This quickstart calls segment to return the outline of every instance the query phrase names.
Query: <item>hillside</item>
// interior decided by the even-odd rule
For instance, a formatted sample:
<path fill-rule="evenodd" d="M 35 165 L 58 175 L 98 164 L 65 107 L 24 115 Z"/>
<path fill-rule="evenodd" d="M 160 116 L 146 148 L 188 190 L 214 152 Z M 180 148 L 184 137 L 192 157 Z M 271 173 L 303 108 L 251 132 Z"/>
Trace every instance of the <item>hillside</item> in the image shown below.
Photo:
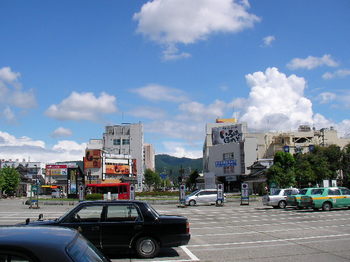
<path fill-rule="evenodd" d="M 161 173 L 165 173 L 169 175 L 171 177 L 176 177 L 179 175 L 179 171 L 182 166 L 183 170 L 184 168 L 185 174 L 189 174 L 192 171 L 196 169 L 200 172 L 202 172 L 202 158 L 197 159 L 183 158 L 179 158 L 168 155 L 162 154 L 155 156 L 155 164 L 156 172 Z"/>

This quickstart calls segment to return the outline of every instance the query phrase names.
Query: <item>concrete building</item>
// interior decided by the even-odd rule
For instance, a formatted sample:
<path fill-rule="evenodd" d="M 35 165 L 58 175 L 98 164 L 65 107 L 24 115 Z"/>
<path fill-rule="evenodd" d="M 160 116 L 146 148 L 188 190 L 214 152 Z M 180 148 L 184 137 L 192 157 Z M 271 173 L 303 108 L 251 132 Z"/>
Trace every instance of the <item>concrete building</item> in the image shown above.
<path fill-rule="evenodd" d="M 125 159 L 128 158 L 133 161 L 134 171 L 137 175 L 137 181 L 138 189 L 142 191 L 142 185 L 144 169 L 144 138 L 143 127 L 142 123 L 137 123 L 135 124 L 125 124 L 109 126 L 106 126 L 105 132 L 103 135 L 103 148 L 104 152 L 113 155 L 122 155 Z"/>
<path fill-rule="evenodd" d="M 232 191 L 240 186 L 241 176 L 246 174 L 249 172 L 248 167 L 252 165 L 257 158 L 257 139 L 254 137 L 249 137 L 247 134 L 247 127 L 246 123 L 236 123 L 234 119 L 230 122 L 212 123 L 207 124 L 206 129 L 206 136 L 203 151 L 203 167 L 206 187 L 215 187 L 215 183 L 223 183 L 226 191 Z"/>
<path fill-rule="evenodd" d="M 155 152 L 153 146 L 154 145 L 148 144 L 144 144 L 144 155 L 145 169 L 152 169 L 150 170 L 155 171 Z"/>
<path fill-rule="evenodd" d="M 203 165 L 206 187 L 215 187 L 217 183 L 224 183 L 226 192 L 240 188 L 240 182 L 245 180 L 246 177 L 256 170 L 254 164 L 259 167 L 270 166 L 275 153 L 279 151 L 294 153 L 306 153 L 311 151 L 317 145 L 322 146 L 337 145 L 341 148 L 350 143 L 350 139 L 343 138 L 339 138 L 337 132 L 334 128 L 323 128 L 319 130 L 312 129 L 307 125 L 300 126 L 298 130 L 293 132 L 248 133 L 247 123 L 237 123 L 234 121 L 227 121 L 216 123 L 208 123 L 206 127 L 206 136 L 203 151 Z M 262 166 L 262 162 L 270 164 Z"/>

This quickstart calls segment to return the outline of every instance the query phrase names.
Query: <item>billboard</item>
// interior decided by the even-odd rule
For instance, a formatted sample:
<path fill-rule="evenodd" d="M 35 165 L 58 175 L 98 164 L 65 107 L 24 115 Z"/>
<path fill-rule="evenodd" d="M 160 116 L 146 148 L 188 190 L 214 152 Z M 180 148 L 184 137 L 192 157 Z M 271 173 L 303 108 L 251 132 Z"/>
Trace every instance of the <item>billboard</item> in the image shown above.
<path fill-rule="evenodd" d="M 212 128 L 212 135 L 213 145 L 221 144 L 234 143 L 241 142 L 242 140 L 243 135 L 241 130 L 240 125 L 232 125 L 228 126 L 216 127 Z"/>
<path fill-rule="evenodd" d="M 67 165 L 46 165 L 46 176 L 53 176 L 62 175 L 66 176 L 67 174 Z"/>
<path fill-rule="evenodd" d="M 101 150 L 91 149 L 87 149 L 86 152 L 84 159 L 84 168 L 101 168 Z"/>
<path fill-rule="evenodd" d="M 106 164 L 106 170 L 105 174 L 109 174 L 124 175 L 129 175 L 130 173 L 130 169 L 129 165 L 123 164 Z"/>

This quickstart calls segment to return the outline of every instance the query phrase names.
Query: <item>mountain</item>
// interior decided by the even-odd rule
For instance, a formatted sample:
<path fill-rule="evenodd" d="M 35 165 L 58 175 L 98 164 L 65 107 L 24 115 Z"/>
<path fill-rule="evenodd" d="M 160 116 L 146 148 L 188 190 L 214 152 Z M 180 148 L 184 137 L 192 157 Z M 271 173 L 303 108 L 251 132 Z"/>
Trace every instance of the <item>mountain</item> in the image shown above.
<path fill-rule="evenodd" d="M 178 177 L 179 175 L 179 171 L 182 167 L 184 171 L 184 175 L 189 175 L 192 171 L 196 169 L 201 173 L 203 168 L 203 159 L 201 158 L 196 159 L 184 158 L 179 158 L 164 154 L 160 154 L 155 156 L 155 166 L 156 172 L 168 174 L 171 178 Z"/>

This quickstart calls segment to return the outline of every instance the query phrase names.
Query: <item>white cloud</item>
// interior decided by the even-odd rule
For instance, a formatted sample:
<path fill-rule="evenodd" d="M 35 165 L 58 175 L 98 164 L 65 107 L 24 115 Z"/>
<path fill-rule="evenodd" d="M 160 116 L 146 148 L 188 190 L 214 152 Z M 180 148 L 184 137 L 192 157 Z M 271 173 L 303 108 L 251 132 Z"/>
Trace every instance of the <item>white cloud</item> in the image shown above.
<path fill-rule="evenodd" d="M 263 38 L 263 46 L 268 47 L 266 46 L 271 46 L 273 41 L 277 40 L 276 39 L 274 36 L 270 35 L 271 36 L 267 36 Z"/>
<path fill-rule="evenodd" d="M 248 13 L 249 3 L 247 0 L 242 1 L 232 0 L 154 0 L 148 2 L 142 6 L 140 12 L 136 13 L 133 18 L 138 22 L 137 32 L 156 42 L 164 45 L 185 44 L 192 44 L 200 40 L 204 40 L 214 33 L 235 33 L 254 26 L 254 23 L 261 21 L 256 15 Z"/>
<path fill-rule="evenodd" d="M 240 120 L 248 122 L 249 128 L 260 130 L 270 129 L 279 130 L 285 130 L 296 129 L 300 124 L 313 123 L 313 119 L 312 104 L 310 100 L 304 97 L 304 90 L 306 86 L 306 82 L 303 78 L 292 75 L 288 77 L 284 74 L 279 72 L 277 68 L 269 68 L 264 72 L 256 72 L 245 76 L 248 84 L 251 88 L 250 94 Z"/>
<path fill-rule="evenodd" d="M 336 99 L 337 97 L 338 96 L 334 93 L 328 92 L 324 92 L 320 94 L 319 94 L 316 99 L 322 104 L 325 104 L 330 102 Z"/>
<path fill-rule="evenodd" d="M 45 113 L 48 116 L 60 120 L 87 120 L 96 121 L 100 119 L 103 114 L 109 114 L 113 113 L 117 111 L 116 102 L 116 97 L 103 92 L 99 97 L 95 97 L 94 93 L 82 93 L 72 92 L 70 96 L 57 105 L 51 105 Z"/>
<path fill-rule="evenodd" d="M 128 114 L 134 116 L 134 117 L 152 119 L 159 119 L 163 118 L 166 114 L 165 113 L 162 109 L 149 107 L 137 107 L 128 112 Z"/>
<path fill-rule="evenodd" d="M 226 103 L 220 100 L 215 100 L 212 104 L 208 105 L 202 104 L 195 101 L 190 102 L 186 103 L 182 103 L 179 107 L 180 111 L 185 112 L 177 117 L 180 119 L 185 119 L 193 121 L 201 121 L 205 122 L 207 120 L 211 120 L 211 121 L 217 118 L 222 117 L 224 116 L 225 112 L 229 105 Z"/>
<path fill-rule="evenodd" d="M 79 144 L 73 141 L 60 141 L 50 149 L 46 147 L 44 142 L 39 140 L 34 140 L 28 137 L 22 137 L 18 138 L 5 132 L 0 132 L 0 143 L 1 159 L 29 159 L 29 157 L 31 161 L 39 161 L 45 163 L 51 163 L 61 161 L 82 160 L 85 152 L 86 147 L 86 143 Z"/>
<path fill-rule="evenodd" d="M 69 129 L 61 127 L 60 127 L 53 131 L 53 134 L 52 132 L 51 136 L 56 138 L 61 137 L 68 137 L 72 135 L 72 131 Z"/>
<path fill-rule="evenodd" d="M 0 69 L 0 108 L 4 113 L 5 118 L 8 120 L 15 121 L 16 117 L 14 109 L 16 108 L 23 109 L 27 109 L 35 107 L 37 104 L 36 98 L 33 90 L 24 91 L 19 80 L 21 74 L 17 72 L 12 71 L 11 67 L 4 67 Z"/>
<path fill-rule="evenodd" d="M 202 150 L 194 150 L 186 144 L 185 143 L 169 141 L 166 141 L 162 143 L 165 148 L 165 152 L 162 153 L 170 155 L 177 157 L 183 157 L 192 158 L 194 159 L 203 157 L 203 153 Z"/>
<path fill-rule="evenodd" d="M 338 70 L 332 73 L 331 72 L 327 72 L 322 76 L 323 78 L 328 80 L 329 79 L 338 78 L 342 78 L 346 77 L 350 75 L 350 70 L 348 69 L 340 69 L 342 70 Z"/>
<path fill-rule="evenodd" d="M 188 100 L 189 99 L 185 96 L 184 92 L 178 89 L 171 88 L 164 86 L 153 84 L 148 85 L 137 89 L 132 89 L 131 92 L 135 93 L 147 99 L 147 100 L 156 101 L 178 102 L 183 102 Z"/>
<path fill-rule="evenodd" d="M 304 59 L 300 58 L 295 58 L 289 63 L 287 65 L 288 68 L 293 70 L 298 69 L 307 69 L 309 70 L 322 66 L 336 67 L 339 65 L 329 54 L 325 54 L 325 55 L 321 57 L 317 57 L 309 56 L 308 57 Z"/>
<path fill-rule="evenodd" d="M 191 57 L 191 54 L 184 52 L 180 52 L 178 48 L 173 44 L 169 44 L 163 52 L 163 60 L 167 61 L 183 59 L 183 58 L 187 58 Z"/>

